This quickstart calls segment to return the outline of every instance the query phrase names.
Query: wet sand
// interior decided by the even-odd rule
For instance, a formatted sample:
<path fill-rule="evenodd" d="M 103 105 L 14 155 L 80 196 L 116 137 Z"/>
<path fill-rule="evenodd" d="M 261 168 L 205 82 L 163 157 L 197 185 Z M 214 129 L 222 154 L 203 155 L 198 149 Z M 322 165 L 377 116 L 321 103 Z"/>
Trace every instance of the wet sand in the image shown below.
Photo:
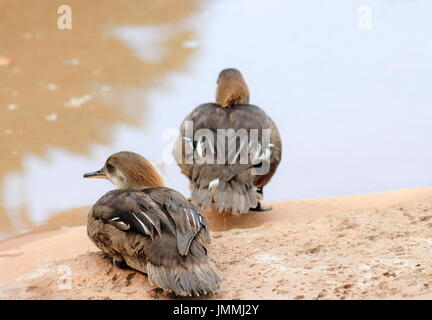
<path fill-rule="evenodd" d="M 214 298 L 225 299 L 430 299 L 432 295 L 432 258 L 426 254 L 432 247 L 432 188 L 416 188 L 376 194 L 351 196 L 335 198 L 274 202 L 274 211 L 248 214 L 234 219 L 207 212 L 213 231 L 210 251 L 212 259 L 223 274 L 224 280 L 221 290 Z M 132 270 L 113 267 L 110 261 L 104 258 L 87 237 L 85 225 L 67 229 L 36 234 L 5 241 L 0 246 L 0 297 L 4 299 L 167 299 L 172 297 L 155 293 L 146 276 Z"/>

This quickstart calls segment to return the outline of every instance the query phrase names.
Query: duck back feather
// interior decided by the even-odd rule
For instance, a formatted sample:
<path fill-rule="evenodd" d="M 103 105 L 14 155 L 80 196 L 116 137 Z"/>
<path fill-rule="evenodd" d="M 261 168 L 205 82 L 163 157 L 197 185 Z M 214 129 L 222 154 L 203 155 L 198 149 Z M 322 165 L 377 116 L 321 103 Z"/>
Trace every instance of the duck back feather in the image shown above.
<path fill-rule="evenodd" d="M 207 250 L 210 240 L 209 230 L 207 221 L 203 215 L 179 193 L 174 190 L 163 187 L 155 187 L 142 190 L 122 189 L 110 191 L 101 198 L 92 208 L 88 217 L 88 235 L 97 246 L 113 259 L 114 263 L 118 265 L 125 263 L 130 267 L 147 274 L 150 281 L 166 291 L 183 296 L 214 294 L 220 286 L 221 278 L 218 271 L 208 257 Z"/>
<path fill-rule="evenodd" d="M 187 116 L 181 125 L 180 133 L 174 145 L 174 156 L 182 171 L 190 179 L 191 201 L 205 211 L 214 207 L 220 212 L 231 212 L 236 215 L 242 214 L 257 206 L 262 197 L 259 189 L 269 182 L 281 160 L 281 143 L 278 130 L 272 119 L 259 107 L 251 105 L 237 105 L 227 108 L 223 108 L 216 104 L 210 103 L 199 106 Z M 272 148 L 268 155 L 270 164 L 268 173 L 261 175 L 254 175 L 254 169 L 261 163 L 249 163 L 243 164 L 239 161 L 232 163 L 228 161 L 235 152 L 248 148 L 247 155 L 249 159 L 264 155 L 266 147 L 260 144 L 256 150 L 249 144 L 243 145 L 241 139 L 237 139 L 234 152 L 229 147 L 228 141 L 231 135 L 238 133 L 242 129 L 249 133 L 254 129 L 258 129 L 258 141 L 262 141 L 262 129 L 270 129 L 270 144 Z M 188 136 L 188 127 L 192 123 L 194 138 L 197 132 L 202 129 L 210 130 L 214 137 L 213 141 L 198 142 Z M 225 129 L 225 146 L 223 150 L 218 150 L 217 140 L 222 138 L 218 134 L 218 129 Z M 194 160 L 188 159 L 185 153 L 187 143 L 191 144 L 190 149 L 194 150 Z M 195 161 L 201 156 L 215 159 L 213 164 Z M 223 151 L 226 162 L 221 164 L 217 163 L 218 156 Z M 215 154 L 209 155 L 209 150 Z"/>

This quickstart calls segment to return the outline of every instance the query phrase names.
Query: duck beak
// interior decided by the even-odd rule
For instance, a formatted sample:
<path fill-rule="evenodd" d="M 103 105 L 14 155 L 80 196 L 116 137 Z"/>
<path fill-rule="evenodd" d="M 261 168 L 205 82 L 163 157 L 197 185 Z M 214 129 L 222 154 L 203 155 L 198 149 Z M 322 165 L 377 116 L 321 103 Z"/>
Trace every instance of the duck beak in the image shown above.
<path fill-rule="evenodd" d="M 86 173 L 82 176 L 85 178 L 107 178 L 106 174 L 105 174 L 103 169 L 100 169 L 100 170 L 93 172 Z"/>

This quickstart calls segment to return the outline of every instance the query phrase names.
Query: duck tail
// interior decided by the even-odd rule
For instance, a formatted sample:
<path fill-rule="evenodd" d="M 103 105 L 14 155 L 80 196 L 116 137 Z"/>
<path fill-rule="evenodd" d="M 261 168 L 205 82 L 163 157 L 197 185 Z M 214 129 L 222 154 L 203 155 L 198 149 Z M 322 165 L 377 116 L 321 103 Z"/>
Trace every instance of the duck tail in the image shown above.
<path fill-rule="evenodd" d="M 245 181 L 238 176 L 236 176 L 228 182 L 224 182 L 219 179 L 215 179 L 211 181 L 204 187 L 200 187 L 196 185 L 192 187 L 192 193 L 191 198 L 192 202 L 198 205 L 202 210 L 211 210 L 213 206 L 220 212 L 230 212 L 235 215 L 240 215 L 247 212 L 252 208 L 256 208 L 262 197 L 257 188 L 249 181 Z"/>
<path fill-rule="evenodd" d="M 215 294 L 219 288 L 222 280 L 218 270 L 215 267 L 212 262 L 206 259 L 206 261 L 198 265 L 194 264 L 190 269 L 187 269 L 182 266 L 178 266 L 174 268 L 170 268 L 162 265 L 157 266 L 149 262 L 147 266 L 147 273 L 150 281 L 165 291 L 173 293 L 180 296 L 200 296 L 204 295 Z"/>

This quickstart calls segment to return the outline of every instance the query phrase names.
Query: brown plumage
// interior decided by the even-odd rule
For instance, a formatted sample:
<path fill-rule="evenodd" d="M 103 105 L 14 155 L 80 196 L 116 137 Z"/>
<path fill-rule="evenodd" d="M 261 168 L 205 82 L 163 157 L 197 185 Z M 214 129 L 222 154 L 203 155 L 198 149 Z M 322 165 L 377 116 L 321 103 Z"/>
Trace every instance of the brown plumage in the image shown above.
<path fill-rule="evenodd" d="M 238 70 L 231 68 L 225 69 L 219 74 L 217 82 L 216 99 L 216 103 L 223 107 L 229 107 L 238 104 L 249 104 L 249 91 L 246 83 L 242 75 Z"/>
<path fill-rule="evenodd" d="M 147 274 L 150 281 L 164 290 L 182 296 L 195 296 L 215 293 L 219 288 L 221 280 L 219 273 L 207 256 L 207 247 L 210 241 L 209 228 L 205 217 L 177 191 L 162 186 L 162 178 L 146 159 L 137 154 L 129 152 L 119 152 L 109 157 L 102 169 L 92 173 L 87 173 L 83 177 L 103 177 L 109 179 L 115 185 L 122 188 L 108 192 L 96 202 L 89 213 L 87 231 L 91 240 L 120 267 L 125 265 Z"/>
<path fill-rule="evenodd" d="M 281 160 L 282 147 L 279 132 L 273 120 L 259 107 L 249 104 L 249 92 L 246 84 L 240 72 L 234 69 L 227 69 L 220 72 L 216 96 L 217 104 L 211 103 L 200 105 L 187 116 L 181 125 L 180 133 L 174 145 L 174 156 L 182 171 L 190 179 L 191 198 L 192 202 L 204 210 L 215 208 L 220 212 L 231 212 L 236 215 L 248 212 L 250 210 L 262 211 L 271 209 L 271 207 L 263 207 L 260 202 L 263 194 L 263 187 L 268 183 L 275 172 Z M 252 129 L 258 129 L 259 135 L 258 141 L 262 141 L 262 129 L 270 129 L 270 143 L 266 145 L 260 144 L 257 149 L 250 145 L 244 146 L 238 140 L 235 145 L 236 150 L 247 150 L 249 159 L 258 158 L 255 154 L 261 151 L 263 162 L 242 164 L 238 161 L 234 163 L 203 163 L 196 160 L 205 159 L 211 152 L 214 159 L 218 159 L 218 153 L 225 152 L 225 159 L 229 160 L 230 149 L 218 150 L 217 140 L 221 135 L 217 133 L 218 129 L 233 129 L 236 133 L 243 129 L 250 133 Z M 196 132 L 206 129 L 212 133 L 214 139 L 209 141 L 197 139 Z M 254 175 L 253 169 L 266 161 L 269 165 L 269 171 L 262 175 Z M 186 160 L 186 147 L 194 151 L 194 162 Z M 193 138 L 187 136 L 187 123 L 193 123 Z M 227 139 L 235 134 L 231 132 Z"/>

